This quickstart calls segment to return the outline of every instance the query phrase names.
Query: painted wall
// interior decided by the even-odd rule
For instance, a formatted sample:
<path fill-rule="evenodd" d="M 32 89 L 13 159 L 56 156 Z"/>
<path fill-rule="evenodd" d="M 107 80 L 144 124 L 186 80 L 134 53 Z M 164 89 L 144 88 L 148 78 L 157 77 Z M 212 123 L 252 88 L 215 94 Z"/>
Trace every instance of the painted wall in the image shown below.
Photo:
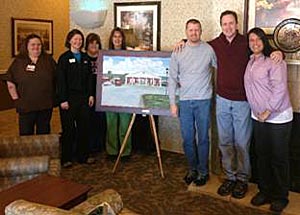
<path fill-rule="evenodd" d="M 203 40 L 209 40 L 216 36 L 220 33 L 219 17 L 221 12 L 228 9 L 234 10 L 238 13 L 240 22 L 240 29 L 242 30 L 244 4 L 244 0 L 229 0 L 225 1 L 221 0 L 208 1 L 204 0 L 161 0 L 161 50 L 171 50 L 175 42 L 185 37 L 184 29 L 186 21 L 190 18 L 196 18 L 201 21 L 203 30 Z M 92 29 L 84 29 L 74 23 L 70 16 L 70 28 L 77 28 L 82 30 L 85 35 L 91 32 L 95 32 L 100 35 L 104 48 L 107 48 L 109 34 L 114 25 L 114 3 L 118 3 L 125 2 L 124 0 L 109 0 L 109 10 L 103 27 Z M 80 0 L 70 0 L 70 11 L 78 10 Z M 142 0 L 126 0 L 126 2 L 140 2 Z M 150 2 L 154 0 L 144 0 L 144 2 Z"/>
<path fill-rule="evenodd" d="M 55 1 L 51 0 L 20 0 L 16 1 L 6 0 L 1 0 L 0 3 L 1 4 L 0 11 L 0 39 L 0 73 L 6 71 L 13 59 L 11 55 L 12 51 L 11 36 L 12 38 L 11 23 L 11 17 L 18 18 L 29 18 L 44 19 L 53 20 L 54 56 L 55 60 L 64 50 L 64 44 L 65 36 L 69 29 L 69 0 L 59 0 Z"/>
<path fill-rule="evenodd" d="M 185 23 L 189 18 L 198 18 L 202 24 L 203 31 L 202 40 L 209 40 L 219 35 L 220 31 L 219 18 L 221 12 L 225 10 L 233 10 L 237 12 L 239 17 L 239 27 L 242 33 L 243 28 L 242 24 L 243 22 L 244 0 L 216 0 L 212 1 L 200 0 L 161 0 L 161 36 L 160 34 L 161 42 L 161 50 L 166 51 L 172 50 L 174 44 L 182 38 L 185 38 Z M 159 117 L 159 129 L 158 131 L 162 149 L 164 149 L 176 152 L 182 152 L 182 144 L 179 128 L 179 123 L 177 118 Z M 84 29 L 74 23 L 70 16 L 70 28 L 76 28 L 81 29 L 84 33 L 86 35 L 91 32 L 99 33 L 104 48 L 108 48 L 108 40 L 111 29 L 114 27 L 114 3 L 121 3 L 126 1 L 119 0 L 111 0 L 108 6 L 109 6 L 107 17 L 103 26 L 95 29 Z M 74 11 L 79 8 L 80 0 L 70 0 L 70 11 Z M 128 2 L 140 2 L 140 0 L 125 0 Z M 145 0 L 144 1 L 150 2 L 154 0 Z"/>

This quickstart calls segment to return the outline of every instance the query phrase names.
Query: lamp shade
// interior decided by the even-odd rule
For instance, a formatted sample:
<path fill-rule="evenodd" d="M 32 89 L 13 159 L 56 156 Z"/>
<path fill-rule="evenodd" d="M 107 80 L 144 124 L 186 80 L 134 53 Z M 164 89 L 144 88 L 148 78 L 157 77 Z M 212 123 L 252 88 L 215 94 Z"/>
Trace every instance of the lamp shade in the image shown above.
<path fill-rule="evenodd" d="M 72 12 L 71 13 L 71 17 L 76 24 L 82 27 L 87 28 L 96 28 L 102 26 L 103 26 L 107 14 L 107 10 L 98 10 L 94 11 L 88 10 L 80 10 Z"/>

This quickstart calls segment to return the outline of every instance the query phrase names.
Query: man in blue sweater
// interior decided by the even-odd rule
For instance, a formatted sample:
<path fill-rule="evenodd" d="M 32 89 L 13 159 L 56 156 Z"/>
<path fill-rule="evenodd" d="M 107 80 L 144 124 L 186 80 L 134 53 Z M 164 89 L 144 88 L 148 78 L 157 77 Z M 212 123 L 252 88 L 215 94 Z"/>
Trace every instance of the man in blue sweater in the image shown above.
<path fill-rule="evenodd" d="M 210 111 L 212 94 L 211 69 L 212 66 L 216 68 L 216 57 L 212 47 L 205 42 L 200 40 L 202 31 L 200 22 L 195 19 L 189 19 L 186 24 L 186 34 L 188 41 L 182 51 L 178 53 L 173 52 L 171 57 L 170 68 L 170 75 L 168 81 L 168 89 L 170 101 L 170 110 L 173 117 L 179 116 L 183 141 L 183 146 L 186 158 L 188 159 L 189 170 L 184 179 L 187 184 L 194 182 L 197 186 L 201 186 L 207 183 L 209 175 L 208 167 L 209 145 L 209 137 L 208 133 L 210 121 Z M 179 112 L 175 101 L 176 89 L 179 89 Z M 197 133 L 197 138 L 194 137 Z"/>

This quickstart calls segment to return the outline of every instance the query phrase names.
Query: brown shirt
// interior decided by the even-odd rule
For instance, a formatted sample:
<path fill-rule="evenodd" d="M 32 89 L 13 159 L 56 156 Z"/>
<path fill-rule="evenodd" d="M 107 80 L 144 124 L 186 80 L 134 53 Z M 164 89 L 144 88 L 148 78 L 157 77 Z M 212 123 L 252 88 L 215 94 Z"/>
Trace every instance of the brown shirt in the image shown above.
<path fill-rule="evenodd" d="M 18 56 L 13 62 L 9 68 L 7 74 L 7 81 L 13 82 L 16 86 L 17 91 L 19 98 L 16 102 L 16 107 L 18 112 L 28 112 L 49 109 L 54 106 L 55 96 L 55 76 L 56 64 L 54 60 L 50 55 L 45 54 L 40 56 L 36 64 L 32 63 L 29 57 L 24 57 Z"/>

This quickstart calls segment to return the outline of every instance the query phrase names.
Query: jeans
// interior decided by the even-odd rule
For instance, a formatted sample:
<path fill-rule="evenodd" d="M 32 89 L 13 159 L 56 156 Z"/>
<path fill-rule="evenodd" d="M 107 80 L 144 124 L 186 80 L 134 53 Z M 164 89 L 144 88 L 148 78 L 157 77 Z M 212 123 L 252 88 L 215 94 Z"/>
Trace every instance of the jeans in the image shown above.
<path fill-rule="evenodd" d="M 222 166 L 225 173 L 226 179 L 235 181 L 239 180 L 247 183 L 249 179 L 251 170 L 250 163 L 250 158 L 249 151 L 250 143 L 252 132 L 252 124 L 250 114 L 250 107 L 247 101 L 234 101 L 226 99 L 217 95 L 216 102 L 216 112 L 217 122 L 219 141 L 219 148 L 221 152 L 222 156 Z"/>
<path fill-rule="evenodd" d="M 189 170 L 196 170 L 199 174 L 203 176 L 208 175 L 208 167 L 209 145 L 209 137 L 208 133 L 210 124 L 210 115 L 211 99 L 204 100 L 184 100 L 180 101 L 179 116 L 181 128 L 181 132 L 183 140 L 183 146 L 186 158 L 189 166 Z"/>
<path fill-rule="evenodd" d="M 257 156 L 257 167 L 259 180 L 258 181 L 258 186 L 259 190 L 267 196 L 273 199 L 283 200 L 287 199 L 288 195 L 289 187 L 289 141 L 292 124 L 292 122 L 284 123 L 283 124 L 263 123 L 254 120 L 255 151 Z"/>

